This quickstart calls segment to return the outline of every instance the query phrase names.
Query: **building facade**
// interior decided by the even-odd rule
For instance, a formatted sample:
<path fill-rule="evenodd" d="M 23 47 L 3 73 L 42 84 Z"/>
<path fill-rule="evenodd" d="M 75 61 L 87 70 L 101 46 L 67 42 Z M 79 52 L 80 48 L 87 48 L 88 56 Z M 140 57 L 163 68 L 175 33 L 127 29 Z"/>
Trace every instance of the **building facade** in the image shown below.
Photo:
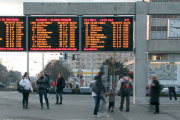
<path fill-rule="evenodd" d="M 103 62 L 107 60 L 106 59 L 113 57 L 113 53 L 106 53 L 102 52 L 96 53 L 88 53 L 78 52 L 76 53 L 68 53 L 68 56 L 73 56 L 71 55 L 75 54 L 75 57 L 80 58 L 80 63 L 81 69 L 92 69 L 92 68 L 96 70 L 99 70 Z M 116 57 L 115 57 L 117 61 L 126 62 L 126 61 L 134 59 L 134 57 L 133 52 L 127 52 L 129 53 L 121 52 L 117 53 L 116 52 Z M 78 69 L 79 67 L 79 61 L 75 60 L 73 62 L 72 58 L 69 57 L 68 60 L 68 64 L 70 67 L 70 69 Z"/>

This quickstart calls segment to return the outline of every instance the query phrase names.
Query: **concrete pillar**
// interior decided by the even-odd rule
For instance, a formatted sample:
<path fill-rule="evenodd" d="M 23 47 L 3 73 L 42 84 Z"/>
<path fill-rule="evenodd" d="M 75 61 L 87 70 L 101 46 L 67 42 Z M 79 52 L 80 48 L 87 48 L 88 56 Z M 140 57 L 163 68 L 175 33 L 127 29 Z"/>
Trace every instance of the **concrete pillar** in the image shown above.
<path fill-rule="evenodd" d="M 135 104 L 144 105 L 146 102 L 146 90 L 147 70 L 146 64 L 147 56 L 146 58 L 147 42 L 147 12 L 148 4 L 143 2 L 136 2 L 136 8 L 135 25 L 135 49 L 136 47 L 135 56 L 135 65 L 134 70 L 135 68 L 134 81 L 134 86 L 133 95 L 134 93 L 133 100 L 133 104 Z"/>

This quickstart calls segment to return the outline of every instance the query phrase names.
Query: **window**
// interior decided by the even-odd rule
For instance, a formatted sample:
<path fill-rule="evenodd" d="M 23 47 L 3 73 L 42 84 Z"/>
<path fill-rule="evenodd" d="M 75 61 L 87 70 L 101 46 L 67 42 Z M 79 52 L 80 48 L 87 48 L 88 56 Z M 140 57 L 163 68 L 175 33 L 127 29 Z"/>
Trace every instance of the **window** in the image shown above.
<path fill-rule="evenodd" d="M 88 63 L 90 60 L 91 59 L 87 59 Z"/>
<path fill-rule="evenodd" d="M 79 63 L 76 63 L 76 65 L 79 65 Z"/>
<path fill-rule="evenodd" d="M 162 32 L 162 39 L 166 39 L 167 37 L 167 32 Z"/>
<path fill-rule="evenodd" d="M 127 55 L 124 55 L 124 58 L 127 58 Z"/>
<path fill-rule="evenodd" d="M 87 63 L 88 66 L 90 66 L 90 63 Z"/>
<path fill-rule="evenodd" d="M 167 19 L 163 19 L 162 24 L 162 26 L 167 26 Z"/>
<path fill-rule="evenodd" d="M 97 55 L 97 57 L 102 57 L 102 55 Z"/>
<path fill-rule="evenodd" d="M 71 63 L 71 65 L 74 65 L 74 63 Z"/>
<path fill-rule="evenodd" d="M 84 59 L 81 60 L 84 61 Z"/>
<path fill-rule="evenodd" d="M 90 67 L 87 67 L 87 69 L 90 69 Z"/>
<path fill-rule="evenodd" d="M 84 57 L 84 55 L 81 56 Z"/>
<path fill-rule="evenodd" d="M 98 66 L 102 64 L 101 63 L 97 63 Z"/>
<path fill-rule="evenodd" d="M 97 59 L 97 61 L 103 61 L 101 59 Z"/>
<path fill-rule="evenodd" d="M 79 57 L 80 57 L 80 54 L 77 54 L 74 56 Z"/>
<path fill-rule="evenodd" d="M 157 19 L 153 18 L 151 20 L 151 26 L 156 26 L 156 20 Z"/>
<path fill-rule="evenodd" d="M 84 63 L 81 64 L 84 65 Z"/>
<path fill-rule="evenodd" d="M 106 58 L 106 55 L 103 55 L 104 58 Z"/>
<path fill-rule="evenodd" d="M 151 39 L 155 39 L 156 37 L 156 33 L 155 32 L 151 32 Z"/>
<path fill-rule="evenodd" d="M 156 39 L 161 39 L 161 32 L 157 32 L 156 37 Z"/>
<path fill-rule="evenodd" d="M 132 53 L 130 53 L 130 58 L 132 58 Z"/>
<path fill-rule="evenodd" d="M 90 57 L 90 55 L 87 55 L 87 57 Z"/>
<path fill-rule="evenodd" d="M 92 60 L 95 61 L 95 59 Z"/>
<path fill-rule="evenodd" d="M 92 56 L 95 57 L 95 55 Z"/>
<path fill-rule="evenodd" d="M 163 19 L 159 18 L 157 20 L 157 26 L 161 26 L 162 22 L 162 20 Z"/>

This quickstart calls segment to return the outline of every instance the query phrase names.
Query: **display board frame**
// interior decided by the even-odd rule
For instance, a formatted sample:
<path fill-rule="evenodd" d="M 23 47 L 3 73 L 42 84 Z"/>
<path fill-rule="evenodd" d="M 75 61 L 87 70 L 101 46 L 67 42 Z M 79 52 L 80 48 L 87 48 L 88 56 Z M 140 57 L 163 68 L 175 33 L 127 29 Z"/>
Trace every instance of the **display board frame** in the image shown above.
<path fill-rule="evenodd" d="M 28 37 L 29 33 L 29 23 L 30 25 L 29 21 L 30 23 L 29 19 L 32 18 L 76 18 L 79 20 L 77 21 L 79 25 L 78 27 L 77 25 L 78 29 L 77 27 L 78 30 L 76 31 L 80 32 L 80 17 L 78 16 L 69 16 L 71 15 L 65 16 L 51 16 L 53 15 L 45 16 L 46 15 L 41 16 L 37 15 L 38 16 L 27 16 L 28 25 L 27 29 L 28 33 L 27 32 L 28 36 L 27 34 L 28 38 L 27 36 L 28 41 L 27 39 L 28 43 L 28 46 L 27 44 L 28 48 L 27 51 L 30 52 L 79 52 L 80 50 L 80 45 L 81 47 L 80 43 L 78 44 L 76 45 L 78 45 L 77 50 L 30 50 L 31 47 L 29 47 L 29 35 Z M 78 40 L 78 43 L 80 38 L 78 38 L 77 42 Z M 78 36 L 79 37 L 79 35 L 77 32 Z"/>
<path fill-rule="evenodd" d="M 26 41 L 27 35 L 26 37 L 27 33 L 26 35 L 27 28 L 26 23 L 27 23 L 26 18 L 26 16 L 0 16 L 0 18 L 22 18 L 26 19 L 22 22 L 26 22 L 24 24 L 25 29 L 24 36 L 25 36 L 24 39 L 24 45 L 23 43 L 22 48 L 24 48 L 24 50 L 0 50 L 0 52 L 27 52 L 27 45 L 26 47 L 27 43 L 27 39 Z M 22 37 L 22 39 L 23 39 L 23 38 Z"/>
<path fill-rule="evenodd" d="M 107 17 L 112 18 L 120 18 L 127 17 L 127 18 L 131 17 L 133 20 L 132 19 L 133 23 L 132 21 L 133 26 L 132 24 L 133 28 L 133 32 L 132 30 L 133 33 L 132 38 L 133 36 L 132 40 L 133 38 L 132 43 L 132 51 L 100 51 L 96 50 L 98 51 L 92 51 L 94 50 L 90 51 L 92 50 L 85 51 L 81 49 L 83 49 L 82 43 L 82 39 L 81 42 L 81 47 L 80 52 L 84 52 L 82 53 L 86 52 L 90 52 L 94 53 L 99 52 L 128 52 L 126 53 L 130 52 L 134 52 L 134 47 L 135 49 L 134 44 L 135 32 L 134 34 L 135 30 L 135 16 L 134 15 L 130 16 L 132 15 L 129 15 L 125 16 L 127 15 L 117 16 L 104 16 L 106 15 L 100 16 L 95 16 L 91 15 L 93 16 L 82 16 L 81 19 L 81 23 L 79 24 L 83 25 L 83 18 L 109 18 Z M 80 38 L 83 39 L 82 36 L 82 27 L 81 29 L 81 34 Z"/>

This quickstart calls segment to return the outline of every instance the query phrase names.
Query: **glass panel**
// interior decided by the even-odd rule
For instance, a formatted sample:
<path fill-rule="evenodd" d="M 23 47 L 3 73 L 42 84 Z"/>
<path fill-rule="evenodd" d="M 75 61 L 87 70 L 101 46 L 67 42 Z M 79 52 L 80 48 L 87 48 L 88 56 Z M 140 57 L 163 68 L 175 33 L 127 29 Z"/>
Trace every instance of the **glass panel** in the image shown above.
<path fill-rule="evenodd" d="M 167 37 L 167 32 L 162 32 L 162 39 L 166 39 Z"/>
<path fill-rule="evenodd" d="M 162 22 L 162 19 L 158 18 L 157 21 L 157 26 L 161 26 Z"/>
<path fill-rule="evenodd" d="M 157 31 L 161 31 L 161 26 L 157 26 Z"/>
<path fill-rule="evenodd" d="M 151 31 L 156 31 L 156 26 L 151 26 Z"/>
<path fill-rule="evenodd" d="M 155 32 L 151 32 L 151 39 L 155 39 L 156 37 L 156 33 Z"/>
<path fill-rule="evenodd" d="M 163 2 L 168 2 L 168 0 L 163 0 Z"/>
<path fill-rule="evenodd" d="M 157 15 L 157 18 L 162 18 L 162 15 Z"/>
<path fill-rule="evenodd" d="M 167 18 L 167 15 L 163 15 L 163 18 Z"/>
<path fill-rule="evenodd" d="M 156 15 L 151 15 L 152 18 L 156 18 Z"/>
<path fill-rule="evenodd" d="M 162 26 L 162 31 L 167 31 L 167 26 Z"/>
<path fill-rule="evenodd" d="M 156 37 L 156 39 L 161 39 L 161 32 L 157 32 Z"/>
<path fill-rule="evenodd" d="M 173 15 L 168 15 L 168 18 L 173 18 Z"/>
<path fill-rule="evenodd" d="M 152 18 L 151 21 L 151 26 L 156 26 L 156 19 Z"/>
<path fill-rule="evenodd" d="M 162 26 L 167 26 L 167 19 L 163 19 L 162 24 Z"/>

